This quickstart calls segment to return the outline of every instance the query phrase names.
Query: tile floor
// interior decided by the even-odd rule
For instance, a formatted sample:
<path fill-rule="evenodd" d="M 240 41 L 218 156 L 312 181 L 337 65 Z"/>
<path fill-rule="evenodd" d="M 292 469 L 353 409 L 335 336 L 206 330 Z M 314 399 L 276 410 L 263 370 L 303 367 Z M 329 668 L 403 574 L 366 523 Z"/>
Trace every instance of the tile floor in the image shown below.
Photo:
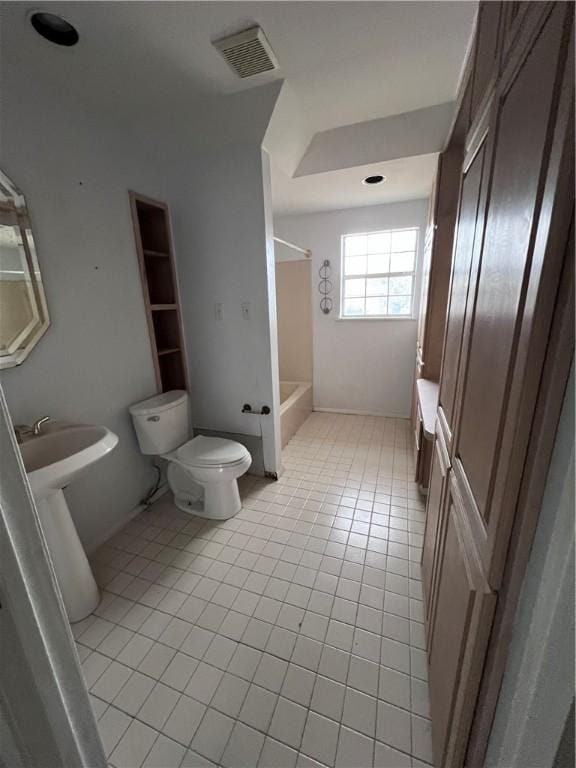
<path fill-rule="evenodd" d="M 284 451 L 285 472 L 278 483 L 245 476 L 241 482 L 243 509 L 233 520 L 207 523 L 175 509 L 168 494 L 131 522 L 96 553 L 92 562 L 104 598 L 94 615 L 73 627 L 86 679 L 110 765 L 116 768 L 187 768 L 218 765 L 233 768 L 312 766 L 418 768 L 432 763 L 419 561 L 425 509 L 414 484 L 409 422 L 403 420 L 314 413 L 300 429 Z"/>

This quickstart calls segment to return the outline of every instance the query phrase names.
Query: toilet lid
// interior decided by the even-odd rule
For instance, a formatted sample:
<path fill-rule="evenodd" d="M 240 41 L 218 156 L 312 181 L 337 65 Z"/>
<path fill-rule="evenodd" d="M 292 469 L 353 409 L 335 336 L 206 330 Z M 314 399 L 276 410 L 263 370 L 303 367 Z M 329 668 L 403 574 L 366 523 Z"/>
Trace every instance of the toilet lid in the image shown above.
<path fill-rule="evenodd" d="M 239 462 L 251 456 L 245 447 L 237 442 L 221 438 L 198 436 L 183 445 L 175 452 L 179 461 L 188 466 L 205 466 L 228 465 Z"/>

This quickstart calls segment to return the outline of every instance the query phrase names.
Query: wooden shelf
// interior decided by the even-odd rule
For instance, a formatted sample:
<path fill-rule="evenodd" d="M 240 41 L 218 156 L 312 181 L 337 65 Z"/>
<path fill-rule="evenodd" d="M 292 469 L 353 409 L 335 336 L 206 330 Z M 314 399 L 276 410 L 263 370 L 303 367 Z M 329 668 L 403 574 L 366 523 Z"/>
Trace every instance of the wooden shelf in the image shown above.
<path fill-rule="evenodd" d="M 164 203 L 152 200 L 132 192 L 130 196 L 134 229 L 154 365 L 158 390 L 164 392 L 176 389 L 188 389 L 180 311 L 168 210 Z"/>

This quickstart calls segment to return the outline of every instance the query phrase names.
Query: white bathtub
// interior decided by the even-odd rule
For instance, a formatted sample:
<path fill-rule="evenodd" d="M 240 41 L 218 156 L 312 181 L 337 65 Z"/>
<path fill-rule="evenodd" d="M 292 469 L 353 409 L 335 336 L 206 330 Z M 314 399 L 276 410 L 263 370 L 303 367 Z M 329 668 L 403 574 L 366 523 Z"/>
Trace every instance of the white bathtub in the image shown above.
<path fill-rule="evenodd" d="M 281 439 L 282 447 L 285 446 L 293 435 L 312 412 L 312 384 L 309 382 L 296 382 L 280 381 L 280 403 Z"/>

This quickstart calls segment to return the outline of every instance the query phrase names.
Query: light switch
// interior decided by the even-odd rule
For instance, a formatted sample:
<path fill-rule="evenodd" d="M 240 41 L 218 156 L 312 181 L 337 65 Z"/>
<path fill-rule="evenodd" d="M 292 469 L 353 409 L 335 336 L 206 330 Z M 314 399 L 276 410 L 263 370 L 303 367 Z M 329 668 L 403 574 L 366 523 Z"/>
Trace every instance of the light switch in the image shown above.
<path fill-rule="evenodd" d="M 214 315 L 216 322 L 222 322 L 223 320 L 223 304 L 218 302 L 214 304 Z"/>
<path fill-rule="evenodd" d="M 250 320 L 251 314 L 251 306 L 250 302 L 245 302 L 241 304 L 242 312 L 242 316 L 244 320 Z"/>

